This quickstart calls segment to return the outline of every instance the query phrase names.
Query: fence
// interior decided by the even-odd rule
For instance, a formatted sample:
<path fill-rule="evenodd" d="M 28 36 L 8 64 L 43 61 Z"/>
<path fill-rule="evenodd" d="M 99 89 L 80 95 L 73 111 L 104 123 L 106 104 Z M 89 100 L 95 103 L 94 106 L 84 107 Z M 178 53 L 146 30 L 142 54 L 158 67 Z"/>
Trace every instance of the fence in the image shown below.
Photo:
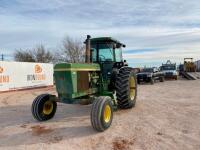
<path fill-rule="evenodd" d="M 0 92 L 5 91 L 15 90 L 31 88 L 47 86 L 49 86 L 53 85 L 53 64 L 35 63 L 15 62 L 8 62 L 0 61 Z"/>

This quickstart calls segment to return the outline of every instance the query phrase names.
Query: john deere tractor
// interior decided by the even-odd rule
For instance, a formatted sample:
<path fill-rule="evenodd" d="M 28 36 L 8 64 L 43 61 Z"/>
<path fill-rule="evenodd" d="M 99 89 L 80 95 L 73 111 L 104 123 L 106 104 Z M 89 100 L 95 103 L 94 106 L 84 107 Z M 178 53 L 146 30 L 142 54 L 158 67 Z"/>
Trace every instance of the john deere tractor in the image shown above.
<path fill-rule="evenodd" d="M 57 93 L 58 93 L 58 96 L 53 95 L 49 94 L 43 94 L 36 97 L 32 104 L 32 114 L 36 120 L 41 121 L 45 121 L 51 119 L 55 114 L 58 102 L 69 104 L 75 104 L 80 103 L 86 100 L 92 104 L 91 113 L 91 123 L 93 128 L 98 131 L 103 131 L 110 127 L 113 117 L 113 111 L 119 109 L 126 109 L 134 107 L 136 103 L 137 87 L 136 76 L 132 68 L 128 66 L 127 62 L 122 58 L 122 47 L 125 47 L 125 45 L 118 41 L 110 37 L 91 38 L 88 34 L 86 41 L 84 42 L 86 45 L 86 54 L 85 63 L 60 63 L 55 65 L 54 70 L 54 75 Z"/>

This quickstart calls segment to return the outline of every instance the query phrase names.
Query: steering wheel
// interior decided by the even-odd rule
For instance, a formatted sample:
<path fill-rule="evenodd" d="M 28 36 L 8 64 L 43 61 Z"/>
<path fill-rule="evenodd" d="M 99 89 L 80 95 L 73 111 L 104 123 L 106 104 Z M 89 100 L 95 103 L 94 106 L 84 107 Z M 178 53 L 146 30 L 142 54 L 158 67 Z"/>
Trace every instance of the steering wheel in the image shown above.
<path fill-rule="evenodd" d="M 102 62 L 104 60 L 105 62 L 106 58 L 106 57 L 102 55 L 99 55 L 99 58 Z"/>

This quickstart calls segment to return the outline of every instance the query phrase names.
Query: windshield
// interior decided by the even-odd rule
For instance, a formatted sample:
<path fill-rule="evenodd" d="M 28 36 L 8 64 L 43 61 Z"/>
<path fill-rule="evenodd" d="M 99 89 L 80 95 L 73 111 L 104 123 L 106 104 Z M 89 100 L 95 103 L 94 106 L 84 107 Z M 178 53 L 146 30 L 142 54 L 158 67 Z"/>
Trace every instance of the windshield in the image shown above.
<path fill-rule="evenodd" d="M 153 69 L 151 68 L 145 68 L 140 72 L 153 72 Z"/>
<path fill-rule="evenodd" d="M 176 66 L 161 66 L 161 70 L 176 70 Z"/>
<path fill-rule="evenodd" d="M 97 44 L 92 44 L 91 46 L 92 58 L 92 62 L 97 62 L 98 60 L 101 61 L 111 61 L 122 62 L 122 49 L 120 48 L 115 48 L 117 49 L 113 50 L 113 43 L 102 43 Z M 98 58 L 97 56 L 98 54 Z"/>
<path fill-rule="evenodd" d="M 99 61 L 114 61 L 113 54 L 112 44 L 100 44 L 98 45 L 99 51 Z"/>

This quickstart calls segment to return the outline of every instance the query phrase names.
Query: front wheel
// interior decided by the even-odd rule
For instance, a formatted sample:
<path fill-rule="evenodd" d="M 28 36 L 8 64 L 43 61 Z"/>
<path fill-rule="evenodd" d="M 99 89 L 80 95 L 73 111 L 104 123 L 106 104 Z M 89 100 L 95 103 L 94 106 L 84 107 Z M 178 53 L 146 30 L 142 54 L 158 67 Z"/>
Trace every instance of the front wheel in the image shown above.
<path fill-rule="evenodd" d="M 53 100 L 54 96 L 52 95 L 47 94 L 43 94 L 38 96 L 34 99 L 34 100 L 32 104 L 32 114 L 35 119 L 39 121 L 45 121 L 51 119 L 55 114 L 57 108 L 57 104 L 55 100 Z"/>
<path fill-rule="evenodd" d="M 107 96 L 101 96 L 97 98 L 95 98 L 97 99 L 93 102 L 91 112 L 91 123 L 93 128 L 97 131 L 102 132 L 111 126 L 112 121 L 113 117 L 113 110 L 111 98 Z"/>
<path fill-rule="evenodd" d="M 154 80 L 152 77 L 150 80 L 151 85 L 152 84 L 153 85 L 155 81 Z"/>
<path fill-rule="evenodd" d="M 177 77 L 176 75 L 175 80 L 178 80 L 178 76 Z"/>
<path fill-rule="evenodd" d="M 160 82 L 164 82 L 165 80 L 165 78 L 164 77 L 160 77 Z"/>

